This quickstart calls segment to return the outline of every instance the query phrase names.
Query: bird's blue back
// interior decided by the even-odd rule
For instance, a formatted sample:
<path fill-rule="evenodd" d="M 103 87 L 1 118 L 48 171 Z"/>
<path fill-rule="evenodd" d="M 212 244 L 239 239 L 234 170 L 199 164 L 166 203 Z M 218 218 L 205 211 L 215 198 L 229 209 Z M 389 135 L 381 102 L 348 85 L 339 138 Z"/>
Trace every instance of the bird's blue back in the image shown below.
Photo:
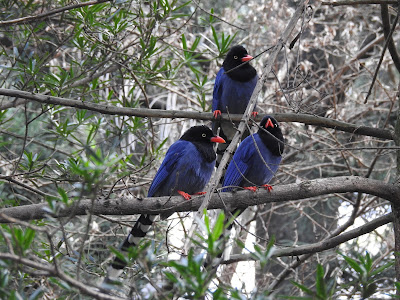
<path fill-rule="evenodd" d="M 225 72 L 224 68 L 221 68 L 217 74 L 214 86 L 213 95 L 212 107 L 212 111 L 219 110 L 223 113 L 227 113 L 227 106 L 230 114 L 243 114 L 248 104 L 254 89 L 257 83 L 258 77 L 259 76 L 255 76 L 250 80 L 246 82 L 242 82 L 236 81 L 230 78 Z"/>
<path fill-rule="evenodd" d="M 212 174 L 215 165 L 215 161 L 207 162 L 203 159 L 201 154 L 193 143 L 183 140 L 178 140 L 169 148 L 163 161 L 153 180 L 148 193 L 148 197 L 168 196 L 177 195 L 177 191 L 180 190 L 190 194 L 201 192 L 208 182 Z"/>
<path fill-rule="evenodd" d="M 255 133 L 242 141 L 235 153 L 227 169 L 224 180 L 223 186 L 232 186 L 232 187 L 223 189 L 226 192 L 232 190 L 233 186 L 247 187 L 250 186 L 260 186 L 268 183 L 272 178 L 276 172 L 283 157 L 272 154 L 262 141 L 258 133 Z M 257 147 L 253 144 L 255 139 Z M 262 158 L 260 156 L 261 152 Z"/>

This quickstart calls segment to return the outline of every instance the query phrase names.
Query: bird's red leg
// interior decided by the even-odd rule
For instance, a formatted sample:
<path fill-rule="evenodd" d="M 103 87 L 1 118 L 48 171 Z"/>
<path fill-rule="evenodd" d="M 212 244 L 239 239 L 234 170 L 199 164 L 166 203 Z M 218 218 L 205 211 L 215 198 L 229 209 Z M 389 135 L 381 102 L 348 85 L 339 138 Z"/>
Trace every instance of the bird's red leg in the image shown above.
<path fill-rule="evenodd" d="M 264 184 L 266 185 L 261 186 L 265 188 L 270 192 L 273 188 L 271 185 L 267 184 Z"/>
<path fill-rule="evenodd" d="M 255 186 L 252 186 L 248 187 L 244 187 L 244 189 L 249 190 L 253 192 L 256 192 L 258 188 Z"/>
<path fill-rule="evenodd" d="M 180 190 L 176 191 L 187 200 L 190 200 L 191 198 L 191 196 L 187 193 L 183 191 L 178 191 Z"/>
<path fill-rule="evenodd" d="M 214 118 L 217 119 L 220 115 L 221 117 L 221 113 L 222 114 L 220 110 L 215 110 L 213 113 Z"/>
<path fill-rule="evenodd" d="M 205 192 L 198 192 L 193 195 L 203 195 L 207 193 Z"/>

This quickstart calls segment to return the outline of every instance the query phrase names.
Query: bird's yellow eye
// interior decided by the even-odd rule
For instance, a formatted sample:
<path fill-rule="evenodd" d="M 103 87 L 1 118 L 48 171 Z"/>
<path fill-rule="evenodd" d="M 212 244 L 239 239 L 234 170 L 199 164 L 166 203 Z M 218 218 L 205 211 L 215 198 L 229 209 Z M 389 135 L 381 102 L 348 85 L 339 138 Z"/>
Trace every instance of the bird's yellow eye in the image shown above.
<path fill-rule="evenodd" d="M 206 136 L 205 132 L 204 134 L 203 132 L 202 137 L 205 138 Z"/>
<path fill-rule="evenodd" d="M 234 56 L 234 59 L 238 59 L 238 56 Z"/>

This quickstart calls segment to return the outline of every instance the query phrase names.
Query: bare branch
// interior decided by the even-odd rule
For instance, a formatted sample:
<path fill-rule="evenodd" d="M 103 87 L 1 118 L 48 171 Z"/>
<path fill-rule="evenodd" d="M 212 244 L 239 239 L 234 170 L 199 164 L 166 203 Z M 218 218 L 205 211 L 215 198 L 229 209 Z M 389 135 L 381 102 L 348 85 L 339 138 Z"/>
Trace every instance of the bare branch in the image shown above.
<path fill-rule="evenodd" d="M 273 254 L 273 257 L 298 256 L 298 255 L 311 254 L 334 248 L 339 245 L 350 240 L 371 232 L 377 228 L 381 226 L 385 225 L 393 221 L 393 215 L 394 214 L 390 213 L 383 216 L 377 218 L 372 221 L 365 224 L 354 229 L 334 237 L 312 244 L 296 247 L 291 247 L 279 249 L 276 249 Z M 241 254 L 239 255 L 234 255 L 227 260 L 223 261 L 222 264 L 228 264 L 237 262 L 241 261 L 245 261 L 256 260 L 251 254 Z"/>
<path fill-rule="evenodd" d="M 207 14 L 227 24 L 240 30 L 242 30 L 244 31 L 245 29 L 238 26 L 234 24 L 230 23 L 227 21 L 223 19 L 219 16 L 207 11 L 201 7 L 199 3 L 195 1 L 193 1 L 198 8 Z"/>
<path fill-rule="evenodd" d="M 394 64 L 399 72 L 400 72 L 400 59 L 396 49 L 396 47 L 394 43 L 391 31 L 389 14 L 389 10 L 387 4 L 381 4 L 381 9 L 382 25 L 384 33 L 385 38 L 388 40 L 388 45 L 389 53 L 390 53 Z"/>
<path fill-rule="evenodd" d="M 193 111 L 169 110 L 150 109 L 142 108 L 136 108 L 118 107 L 110 105 L 105 105 L 52 96 L 29 93 L 29 92 L 0 88 L 0 95 L 21 98 L 42 103 L 66 106 L 93 111 L 108 115 L 167 118 L 175 119 L 176 118 L 187 118 L 201 120 L 213 120 L 213 114 L 209 113 Z M 270 114 L 280 122 L 296 122 L 303 123 L 307 125 L 312 125 L 331 128 L 338 130 L 355 134 L 363 135 L 392 140 L 393 138 L 393 132 L 387 129 L 375 128 L 361 125 L 357 125 L 317 116 L 305 114 L 283 113 Z M 222 114 L 221 118 L 224 120 L 241 121 L 243 116 L 241 115 L 234 115 Z M 261 121 L 262 116 L 257 116 L 256 121 Z"/>
<path fill-rule="evenodd" d="M 84 294 L 94 297 L 96 299 L 113 300 L 117 300 L 126 299 L 114 296 L 113 296 L 99 292 L 96 288 L 88 286 L 88 284 L 77 280 L 58 270 L 54 266 L 47 264 L 41 263 L 34 261 L 31 259 L 25 258 L 15 255 L 8 253 L 0 253 L 0 259 L 5 260 L 10 260 L 16 263 L 24 265 L 35 269 L 44 271 L 48 273 L 49 275 L 58 277 L 72 286 L 80 290 Z"/>
<path fill-rule="evenodd" d="M 339 1 L 333 0 L 335 1 L 322 1 L 321 4 L 324 5 L 338 6 L 347 5 L 354 6 L 354 5 L 373 4 L 397 4 L 397 0 L 349 0 Z"/>
<path fill-rule="evenodd" d="M 383 199 L 396 203 L 400 203 L 400 185 L 387 183 L 377 180 L 354 176 L 343 176 L 305 181 L 298 184 L 276 185 L 271 193 L 262 189 L 256 192 L 244 191 L 229 193 L 213 193 L 207 209 L 222 209 L 228 206 L 240 208 L 245 208 L 256 205 L 277 202 L 284 202 L 305 199 L 335 193 L 360 192 L 377 196 Z M 198 210 L 205 196 L 194 197 L 189 201 L 184 200 L 179 196 L 173 197 L 163 197 L 145 198 L 140 200 L 128 198 L 119 198 L 103 200 L 96 200 L 92 205 L 92 200 L 82 200 L 74 205 L 60 210 L 56 217 L 63 217 L 71 215 L 86 215 L 89 210 L 92 214 L 115 215 L 154 214 L 193 211 Z M 16 207 L 4 208 L 0 212 L 17 219 L 24 220 L 40 219 L 46 217 L 49 213 L 46 203 L 36 204 Z M 9 221 L 0 217 L 0 223 L 6 223 Z"/>
<path fill-rule="evenodd" d="M 40 191 L 40 190 L 26 184 L 22 182 L 18 181 L 13 178 L 13 176 L 4 176 L 0 175 L 0 181 L 7 181 L 11 183 L 15 184 L 25 189 L 35 193 L 44 197 L 46 196 L 49 197 L 54 197 L 56 196 Z"/>
<path fill-rule="evenodd" d="M 385 32 L 385 36 L 386 40 L 377 66 L 369 89 L 365 100 L 364 103 L 367 103 L 368 99 L 372 92 L 373 87 L 379 72 L 380 68 L 382 62 L 387 48 L 390 44 L 392 42 L 393 44 L 392 35 L 397 25 L 399 19 L 400 13 L 400 11 L 398 11 L 395 19 L 389 33 Z M 382 6 L 383 10 L 382 15 L 384 15 L 384 7 L 386 6 Z"/>

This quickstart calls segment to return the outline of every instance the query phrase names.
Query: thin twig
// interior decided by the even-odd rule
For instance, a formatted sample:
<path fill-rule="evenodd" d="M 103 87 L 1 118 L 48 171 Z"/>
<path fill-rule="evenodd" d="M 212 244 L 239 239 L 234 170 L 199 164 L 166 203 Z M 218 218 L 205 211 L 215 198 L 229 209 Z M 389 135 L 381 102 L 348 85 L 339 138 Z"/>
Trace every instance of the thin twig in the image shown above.
<path fill-rule="evenodd" d="M 349 5 L 354 6 L 354 5 L 373 4 L 397 4 L 397 0 L 347 0 L 343 1 L 322 1 L 321 4 L 323 5 L 340 6 L 345 5 Z"/>
<path fill-rule="evenodd" d="M 0 27 L 18 24 L 21 23 L 26 23 L 34 21 L 43 18 L 53 15 L 61 13 L 65 11 L 87 6 L 92 5 L 94 5 L 106 2 L 111 2 L 114 0 L 98 0 L 94 1 L 91 1 L 80 3 L 70 5 L 60 8 L 56 9 L 34 16 L 29 16 L 11 20 L 5 21 L 0 21 Z"/>
<path fill-rule="evenodd" d="M 217 19 L 227 24 L 240 30 L 244 31 L 245 29 L 231 23 L 212 13 L 207 11 L 201 7 L 199 3 L 195 1 L 193 1 L 197 7 L 198 8 L 204 12 Z"/>
<path fill-rule="evenodd" d="M 389 44 L 392 39 L 392 37 L 394 30 L 397 25 L 399 18 L 400 13 L 400 9 L 399 9 L 395 19 L 388 36 L 387 36 L 382 52 L 380 59 L 376 68 L 375 73 L 365 100 L 364 103 L 365 104 L 367 103 L 368 99 L 372 92 L 372 89 L 376 80 L 379 70 L 385 54 L 387 48 Z"/>

